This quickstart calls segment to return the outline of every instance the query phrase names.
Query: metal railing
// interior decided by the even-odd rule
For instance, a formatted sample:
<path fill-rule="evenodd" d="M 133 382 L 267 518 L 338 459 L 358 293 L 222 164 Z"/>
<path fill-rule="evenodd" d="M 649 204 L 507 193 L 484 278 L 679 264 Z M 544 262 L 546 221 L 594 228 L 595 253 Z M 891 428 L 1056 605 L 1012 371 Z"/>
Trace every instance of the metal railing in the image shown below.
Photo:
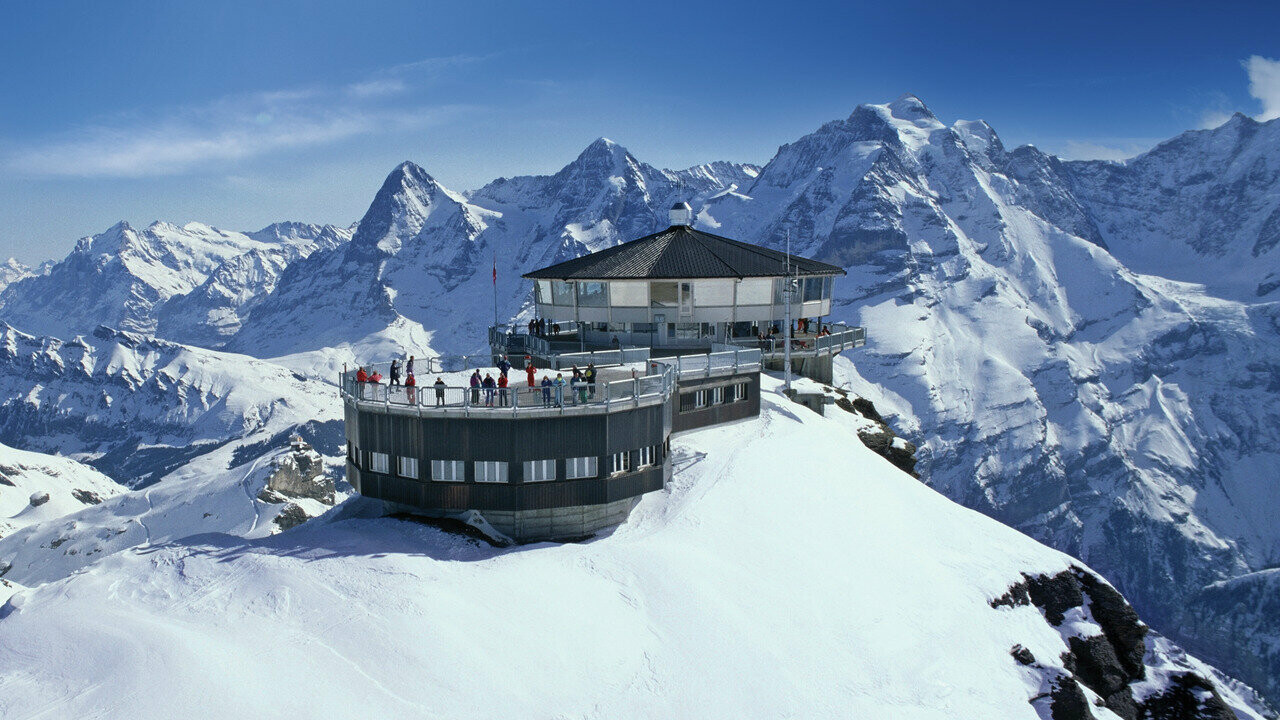
<path fill-rule="evenodd" d="M 864 327 L 859 326 L 853 327 L 840 324 L 829 324 L 825 326 L 832 331 L 828 334 L 809 334 L 792 336 L 792 352 L 829 353 L 834 354 L 846 349 L 865 346 L 866 331 Z M 756 348 L 767 354 L 780 353 L 784 351 L 784 339 L 780 334 L 765 339 L 749 338 L 733 338 L 730 343 L 742 347 Z"/>
<path fill-rule="evenodd" d="M 356 381 L 356 373 L 351 371 L 340 373 L 340 386 L 343 396 L 362 406 L 419 414 L 486 415 L 490 416 L 611 412 L 649 404 L 660 404 L 668 401 L 675 386 L 676 369 L 672 364 L 654 361 L 649 364 L 650 374 L 626 379 L 590 384 L 583 381 L 529 387 L 526 382 L 504 388 L 438 385 L 432 384 L 411 387 Z"/>

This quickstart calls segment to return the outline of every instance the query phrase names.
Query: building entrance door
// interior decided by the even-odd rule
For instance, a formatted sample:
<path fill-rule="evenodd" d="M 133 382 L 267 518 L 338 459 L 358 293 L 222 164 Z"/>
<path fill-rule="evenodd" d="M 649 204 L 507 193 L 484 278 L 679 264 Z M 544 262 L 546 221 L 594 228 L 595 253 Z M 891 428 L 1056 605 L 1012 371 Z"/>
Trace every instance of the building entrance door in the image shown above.
<path fill-rule="evenodd" d="M 681 282 L 679 285 L 679 314 L 681 319 L 692 319 L 694 302 L 691 282 Z"/>

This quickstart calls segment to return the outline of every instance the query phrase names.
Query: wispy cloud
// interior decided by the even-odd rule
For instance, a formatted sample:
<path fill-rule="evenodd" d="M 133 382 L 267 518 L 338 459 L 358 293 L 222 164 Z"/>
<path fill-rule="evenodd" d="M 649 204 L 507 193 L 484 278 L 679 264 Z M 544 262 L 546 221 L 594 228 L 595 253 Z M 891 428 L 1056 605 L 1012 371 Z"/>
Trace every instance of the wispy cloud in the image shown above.
<path fill-rule="evenodd" d="M 1064 159 L 1071 160 L 1111 160 L 1115 161 L 1126 160 L 1142 153 L 1151 148 L 1157 142 L 1152 139 L 1140 138 L 1118 139 L 1086 140 L 1068 140 L 1057 154 Z"/>
<path fill-rule="evenodd" d="M 1265 121 L 1280 117 L 1280 60 L 1254 55 L 1243 62 L 1249 78 L 1249 93 L 1262 104 L 1262 112 L 1257 116 L 1259 120 Z"/>
<path fill-rule="evenodd" d="M 92 177 L 137 177 L 182 174 L 216 163 L 235 163 L 274 152 L 335 143 L 358 136 L 415 129 L 444 122 L 464 108 L 456 105 L 408 105 L 401 97 L 430 79 L 431 75 L 470 60 L 466 58 L 434 58 L 379 71 L 366 79 L 340 87 L 313 87 L 228 96 L 203 105 L 166 109 L 148 117 L 117 118 L 107 122 L 99 122 L 14 150 L 3 161 L 11 170 L 32 175 Z"/>

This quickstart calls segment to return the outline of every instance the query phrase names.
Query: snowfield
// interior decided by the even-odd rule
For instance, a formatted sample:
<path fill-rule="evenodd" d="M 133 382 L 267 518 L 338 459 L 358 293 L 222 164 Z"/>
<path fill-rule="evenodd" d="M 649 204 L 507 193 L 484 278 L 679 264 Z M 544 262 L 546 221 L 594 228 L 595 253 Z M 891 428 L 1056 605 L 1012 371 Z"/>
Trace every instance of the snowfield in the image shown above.
<path fill-rule="evenodd" d="M 360 516 L 368 501 L 357 500 L 294 530 L 258 540 L 218 533 L 195 534 L 119 552 L 59 581 L 19 592 L 0 611 L 0 715 L 6 718 L 66 717 L 195 718 L 256 717 L 761 717 L 1040 718 L 1030 699 L 1042 691 L 1039 676 L 1010 657 L 1018 643 L 1049 667 L 1068 647 L 1035 606 L 993 607 L 991 603 L 1027 574 L 1058 574 L 1076 561 L 935 493 L 862 446 L 850 430 L 862 421 L 832 407 L 828 419 L 777 398 L 777 382 L 768 377 L 761 418 L 684 435 L 672 442 L 677 474 L 670 489 L 647 496 L 620 529 L 587 543 L 498 549 L 412 521 Z"/>

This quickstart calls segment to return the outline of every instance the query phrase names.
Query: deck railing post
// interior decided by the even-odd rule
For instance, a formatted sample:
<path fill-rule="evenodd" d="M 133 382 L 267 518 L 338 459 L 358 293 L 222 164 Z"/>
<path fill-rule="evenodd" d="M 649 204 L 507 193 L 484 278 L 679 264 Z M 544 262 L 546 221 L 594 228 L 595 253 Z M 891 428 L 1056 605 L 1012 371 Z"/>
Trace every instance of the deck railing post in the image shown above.
<path fill-rule="evenodd" d="M 633 388 L 633 405 L 638 407 L 639 395 L 638 386 L 639 380 L 638 378 L 632 378 Z"/>

